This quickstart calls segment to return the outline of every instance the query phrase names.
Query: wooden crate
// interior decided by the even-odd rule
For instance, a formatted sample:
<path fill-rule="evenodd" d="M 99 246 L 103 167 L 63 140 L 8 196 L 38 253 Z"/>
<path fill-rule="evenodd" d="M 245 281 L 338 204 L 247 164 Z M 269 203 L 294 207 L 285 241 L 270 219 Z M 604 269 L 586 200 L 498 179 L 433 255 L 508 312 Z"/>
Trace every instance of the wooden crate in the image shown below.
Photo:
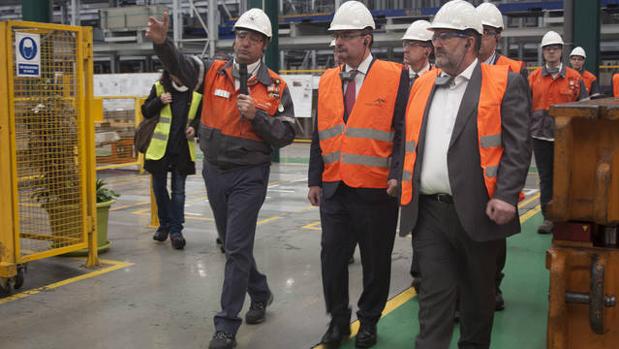
<path fill-rule="evenodd" d="M 555 120 L 555 137 L 553 198 L 549 206 L 550 217 L 555 221 L 584 221 L 607 225 L 619 225 L 619 99 L 609 98 L 604 99 L 553 106 L 550 111 Z"/>

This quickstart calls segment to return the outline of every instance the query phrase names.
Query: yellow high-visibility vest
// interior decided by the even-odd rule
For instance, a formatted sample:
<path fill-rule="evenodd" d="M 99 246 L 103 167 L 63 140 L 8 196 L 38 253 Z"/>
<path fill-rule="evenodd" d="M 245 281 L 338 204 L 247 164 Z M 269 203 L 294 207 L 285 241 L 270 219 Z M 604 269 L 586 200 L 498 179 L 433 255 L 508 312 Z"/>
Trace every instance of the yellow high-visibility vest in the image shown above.
<path fill-rule="evenodd" d="M 165 154 L 170 131 L 171 123 L 173 115 L 172 114 L 171 106 L 167 103 L 160 112 L 159 121 L 156 126 L 151 140 L 145 155 L 146 160 L 160 160 Z M 192 92 L 192 99 L 187 118 L 187 124 L 195 117 L 202 95 L 196 92 Z M 187 139 L 191 161 L 195 161 L 195 141 Z M 162 84 L 158 80 L 155 84 L 157 97 L 159 97 L 165 92 Z"/>

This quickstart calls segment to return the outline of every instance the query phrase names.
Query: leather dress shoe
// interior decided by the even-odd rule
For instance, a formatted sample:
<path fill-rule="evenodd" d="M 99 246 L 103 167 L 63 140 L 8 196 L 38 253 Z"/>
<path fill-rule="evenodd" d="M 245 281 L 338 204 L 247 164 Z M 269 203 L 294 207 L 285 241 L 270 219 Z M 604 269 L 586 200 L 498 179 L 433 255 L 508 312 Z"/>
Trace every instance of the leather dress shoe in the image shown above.
<path fill-rule="evenodd" d="M 362 323 L 359 331 L 356 337 L 355 344 L 356 348 L 369 348 L 374 346 L 377 342 L 377 335 L 376 324 L 364 324 Z"/>
<path fill-rule="evenodd" d="M 340 324 L 332 321 L 329 326 L 329 327 L 323 336 L 320 343 L 324 345 L 327 349 L 338 348 L 342 341 L 346 340 L 350 335 L 350 326 L 346 323 Z"/>

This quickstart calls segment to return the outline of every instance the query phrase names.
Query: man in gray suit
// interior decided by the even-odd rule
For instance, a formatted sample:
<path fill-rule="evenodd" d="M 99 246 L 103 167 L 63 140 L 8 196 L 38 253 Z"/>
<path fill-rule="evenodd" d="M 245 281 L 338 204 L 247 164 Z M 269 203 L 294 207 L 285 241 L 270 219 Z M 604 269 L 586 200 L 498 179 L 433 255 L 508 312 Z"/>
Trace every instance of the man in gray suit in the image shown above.
<path fill-rule="evenodd" d="M 451 340 L 456 300 L 460 296 L 460 348 L 489 348 L 494 309 L 496 259 L 503 239 L 520 231 L 517 209 L 519 194 L 525 183 L 531 155 L 528 127 L 529 96 L 526 83 L 520 74 L 510 73 L 506 66 L 481 65 L 477 59 L 483 27 L 474 7 L 466 1 L 454 0 L 445 4 L 436 15 L 431 26 L 437 66 L 442 71 L 422 75 L 413 86 L 406 115 L 406 139 L 402 186 L 401 235 L 412 232 L 414 253 L 418 259 L 422 278 L 419 296 L 419 312 L 420 332 L 416 339 L 416 348 L 448 349 Z"/>

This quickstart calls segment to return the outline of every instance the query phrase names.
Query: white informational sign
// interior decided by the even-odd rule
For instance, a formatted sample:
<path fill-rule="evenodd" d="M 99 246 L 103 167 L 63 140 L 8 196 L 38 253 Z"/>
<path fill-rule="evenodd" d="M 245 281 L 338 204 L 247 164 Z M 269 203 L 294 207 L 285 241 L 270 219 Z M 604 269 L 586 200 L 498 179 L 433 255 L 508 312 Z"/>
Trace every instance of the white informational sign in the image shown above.
<path fill-rule="evenodd" d="M 282 77 L 286 82 L 291 94 L 294 105 L 295 117 L 300 118 L 312 118 L 313 82 L 314 79 L 312 75 L 282 75 Z"/>
<path fill-rule="evenodd" d="M 40 44 L 40 34 L 35 34 L 16 32 L 15 37 L 16 64 L 17 74 L 18 77 L 40 77 L 40 53 L 41 49 Z"/>

